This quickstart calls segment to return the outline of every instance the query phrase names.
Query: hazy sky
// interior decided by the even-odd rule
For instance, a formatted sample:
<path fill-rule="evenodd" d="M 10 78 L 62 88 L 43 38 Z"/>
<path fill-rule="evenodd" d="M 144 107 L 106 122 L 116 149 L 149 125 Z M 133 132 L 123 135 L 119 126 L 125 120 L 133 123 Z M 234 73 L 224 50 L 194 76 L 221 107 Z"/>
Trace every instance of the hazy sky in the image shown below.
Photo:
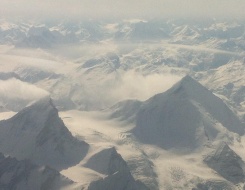
<path fill-rule="evenodd" d="M 140 18 L 173 17 L 217 17 L 238 18 L 245 17 L 245 0 L 0 0 L 0 16 L 20 17 L 25 16 L 55 17 L 94 18 L 114 18 L 118 17 L 123 18 Z"/>

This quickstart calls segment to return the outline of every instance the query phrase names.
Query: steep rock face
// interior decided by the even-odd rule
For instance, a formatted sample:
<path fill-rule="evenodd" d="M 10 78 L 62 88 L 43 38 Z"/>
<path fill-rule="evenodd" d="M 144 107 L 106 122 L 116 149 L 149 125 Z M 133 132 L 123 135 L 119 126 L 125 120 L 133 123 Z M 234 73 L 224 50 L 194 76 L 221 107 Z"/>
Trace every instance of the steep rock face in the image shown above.
<path fill-rule="evenodd" d="M 210 155 L 207 156 L 204 160 L 204 161 L 208 166 L 214 170 L 220 175 L 229 181 L 235 184 L 245 181 L 245 174 L 243 170 L 243 167 L 244 163 L 240 157 L 225 143 L 222 143 L 222 144 L 218 146 L 216 151 Z"/>
<path fill-rule="evenodd" d="M 207 141 L 212 140 L 216 138 L 221 129 L 215 126 L 217 122 L 219 123 L 228 130 L 242 135 L 244 132 L 244 125 L 240 122 L 238 118 L 221 100 L 200 84 L 190 77 L 186 76 L 179 82 L 170 89 L 164 93 L 156 95 L 144 102 L 137 113 L 136 120 L 136 126 L 132 131 L 138 139 L 145 143 L 154 144 L 166 149 L 173 148 L 195 148 Z"/>
<path fill-rule="evenodd" d="M 146 190 L 148 189 L 144 184 L 139 181 L 135 181 L 135 180 L 131 174 L 126 162 L 123 159 L 120 154 L 119 155 L 114 147 L 112 148 L 105 149 L 99 152 L 92 156 L 84 166 L 103 174 L 108 175 L 104 178 L 93 182 L 88 186 L 88 190 L 115 190 L 113 189 L 122 190 Z"/>
<path fill-rule="evenodd" d="M 9 157 L 5 157 L 0 152 L 0 190 L 32 190 L 34 189 L 39 190 L 43 190 L 47 189 L 52 190 L 57 190 L 66 187 L 71 189 L 71 185 L 75 183 L 66 178 L 59 173 L 55 170 L 48 167 L 44 167 L 38 166 L 34 164 L 27 160 L 19 161 L 14 158 Z"/>
<path fill-rule="evenodd" d="M 59 117 L 57 110 L 49 98 L 45 98 L 24 109 L 10 119 L 0 122 L 0 150 L 4 153 L 15 157 L 19 159 L 29 159 L 38 164 L 42 164 L 51 166 L 60 169 L 68 167 L 77 163 L 85 156 L 89 146 L 85 142 L 75 139 L 66 127 L 63 122 Z"/>

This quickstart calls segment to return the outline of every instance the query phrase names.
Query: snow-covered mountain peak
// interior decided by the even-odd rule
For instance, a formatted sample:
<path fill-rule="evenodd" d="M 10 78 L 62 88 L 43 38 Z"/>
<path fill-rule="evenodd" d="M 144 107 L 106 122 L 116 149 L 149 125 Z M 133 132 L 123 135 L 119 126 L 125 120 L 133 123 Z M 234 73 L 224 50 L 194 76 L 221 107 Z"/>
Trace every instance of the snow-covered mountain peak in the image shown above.
<path fill-rule="evenodd" d="M 43 164 L 52 166 L 59 170 L 60 169 L 65 168 L 82 160 L 88 149 L 88 144 L 83 141 L 75 139 L 59 117 L 58 112 L 50 98 L 46 97 L 24 109 L 11 118 L 0 122 L 0 151 L 7 154 L 15 157 L 19 159 L 29 159 L 38 164 Z"/>
<path fill-rule="evenodd" d="M 154 144 L 167 149 L 172 148 L 183 148 L 194 149 L 203 145 L 208 141 L 212 141 L 215 140 L 219 133 L 224 133 L 226 130 L 237 133 L 241 135 L 244 134 L 244 126 L 238 118 L 226 105 L 221 99 L 217 97 L 211 92 L 189 76 L 186 76 L 169 90 L 163 93 L 156 95 L 144 102 L 142 106 L 139 109 L 136 118 L 136 127 L 133 129 L 133 133 L 142 141 L 150 144 Z"/>
<path fill-rule="evenodd" d="M 198 83 L 198 82 L 188 75 L 184 76 L 180 81 L 180 83 L 183 85 L 189 84 L 193 84 L 197 85 Z"/>
<path fill-rule="evenodd" d="M 58 112 L 58 111 L 52 102 L 52 101 L 49 97 L 45 97 L 34 103 L 33 104 L 25 108 L 19 112 L 14 116 L 10 120 L 15 123 L 16 121 L 16 124 L 19 123 L 18 128 L 20 128 L 22 127 L 29 130 L 35 130 L 32 132 L 38 133 L 41 131 L 47 121 L 51 119 L 51 120 L 55 121 L 53 120 L 59 119 Z M 30 124 L 30 121 L 32 125 L 21 125 L 22 121 L 24 122 L 28 121 Z"/>
<path fill-rule="evenodd" d="M 50 110 L 48 111 L 53 111 L 58 113 L 58 111 L 54 104 L 53 103 L 52 99 L 49 97 L 47 96 L 43 98 L 34 103 L 28 107 L 27 106 L 26 110 L 35 109 L 40 110 L 40 112 L 46 109 L 47 111 Z M 24 108 L 23 112 L 25 110 Z"/>
<path fill-rule="evenodd" d="M 172 95 L 182 99 L 185 99 L 192 102 L 193 104 L 199 108 L 201 107 L 213 117 L 229 130 L 238 134 L 243 135 L 244 133 L 244 125 L 240 122 L 238 118 L 227 106 L 220 98 L 216 96 L 209 90 L 191 77 L 187 75 L 175 85 L 168 91 L 162 94 L 168 94 L 168 96 L 172 96 Z"/>
<path fill-rule="evenodd" d="M 208 94 L 211 95 L 212 93 L 207 89 L 191 77 L 188 75 L 187 75 L 184 77 L 171 88 L 168 92 L 168 93 L 179 94 L 183 94 L 184 92 L 184 95 L 189 97 L 190 98 L 196 98 L 203 94 L 204 95 Z"/>

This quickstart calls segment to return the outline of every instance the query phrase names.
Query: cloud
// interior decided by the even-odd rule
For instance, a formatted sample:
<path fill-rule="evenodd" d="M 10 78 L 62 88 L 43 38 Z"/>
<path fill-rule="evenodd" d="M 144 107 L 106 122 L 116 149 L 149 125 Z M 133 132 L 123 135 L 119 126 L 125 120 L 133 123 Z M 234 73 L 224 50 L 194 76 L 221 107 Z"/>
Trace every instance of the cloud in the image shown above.
<path fill-rule="evenodd" d="M 18 111 L 30 103 L 38 100 L 49 95 L 49 93 L 44 90 L 39 88 L 35 86 L 21 81 L 16 79 L 11 79 L 7 80 L 0 80 L 0 105 L 6 108 L 7 109 L 14 111 Z"/>
<path fill-rule="evenodd" d="M 95 84 L 95 80 L 90 84 L 84 84 L 83 86 L 76 89 L 76 92 L 72 98 L 73 101 L 77 102 L 81 109 L 97 109 L 106 108 L 110 107 L 119 102 L 130 99 L 136 99 L 142 101 L 144 101 L 156 94 L 164 92 L 173 86 L 177 82 L 181 79 L 181 76 L 173 74 L 168 73 L 162 74 L 150 74 L 145 76 L 141 73 L 133 71 L 129 71 L 120 75 L 120 79 L 116 80 L 114 79 Z"/>
<path fill-rule="evenodd" d="M 16 16 L 17 18 L 21 16 L 27 16 L 49 18 L 63 17 L 64 18 L 77 18 L 81 19 L 86 18 L 114 18 L 118 17 L 123 18 L 134 18 L 170 17 L 210 17 L 241 18 L 245 17 L 244 11 L 245 9 L 245 0 L 129 0 L 69 0 L 71 1 L 63 0 L 41 0 L 43 1 L 35 0 L 1 0 L 0 5 L 0 10 L 1 16 Z"/>
<path fill-rule="evenodd" d="M 164 92 L 170 88 L 177 82 L 181 79 L 181 77 L 177 75 L 165 74 L 153 74 L 145 76 L 142 75 L 142 74 L 131 71 L 130 71 L 123 75 L 122 78 L 121 83 L 109 91 L 110 96 L 114 98 L 111 98 L 118 101 L 129 99 L 136 99 L 144 101 L 145 100 L 155 95 L 156 94 Z"/>

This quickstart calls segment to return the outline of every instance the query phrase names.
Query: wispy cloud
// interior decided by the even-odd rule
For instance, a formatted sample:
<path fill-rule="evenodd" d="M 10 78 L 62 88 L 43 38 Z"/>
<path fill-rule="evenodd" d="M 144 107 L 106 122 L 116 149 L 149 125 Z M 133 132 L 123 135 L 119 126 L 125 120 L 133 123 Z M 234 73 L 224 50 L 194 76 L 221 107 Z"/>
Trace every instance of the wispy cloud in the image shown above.
<path fill-rule="evenodd" d="M 165 75 L 161 74 L 153 74 L 146 76 L 142 76 L 144 75 L 131 71 L 123 75 L 122 78 L 121 84 L 114 88 L 110 90 L 110 95 L 115 99 L 118 101 L 128 99 L 132 99 L 145 100 L 158 93 L 161 93 L 167 90 L 172 87 L 175 83 L 181 79 L 181 77 L 176 75 L 166 74 Z"/>
<path fill-rule="evenodd" d="M 46 18 L 58 17 L 69 18 L 102 18 L 113 18 L 117 17 L 128 18 L 137 17 L 135 18 L 169 17 L 215 17 L 238 18 L 245 17 L 244 11 L 245 9 L 245 0 L 150 0 L 123 0 L 69 0 L 71 1 L 63 0 L 41 0 L 43 1 L 35 0 L 1 0 L 0 5 L 0 10 L 1 16 L 16 16 L 17 18 L 23 16 L 34 16 Z"/>
<path fill-rule="evenodd" d="M 145 76 L 140 73 L 132 71 L 128 71 L 120 76 L 120 80 L 113 84 L 105 84 L 100 86 L 98 85 L 94 87 L 90 85 L 84 88 L 82 93 L 86 93 L 83 97 L 84 102 L 95 107 L 95 108 L 99 108 L 104 107 L 104 108 L 109 107 L 120 101 L 131 99 L 135 99 L 143 101 L 148 99 L 156 94 L 164 92 L 173 86 L 177 82 L 182 78 L 178 75 L 168 74 L 152 74 Z M 79 95 L 80 99 L 82 95 Z"/>
<path fill-rule="evenodd" d="M 0 105 L 6 108 L 11 110 L 18 111 L 24 107 L 31 102 L 39 100 L 41 98 L 45 97 L 49 95 L 49 93 L 35 86 L 21 81 L 16 79 L 11 79 L 7 80 L 0 80 Z"/>

